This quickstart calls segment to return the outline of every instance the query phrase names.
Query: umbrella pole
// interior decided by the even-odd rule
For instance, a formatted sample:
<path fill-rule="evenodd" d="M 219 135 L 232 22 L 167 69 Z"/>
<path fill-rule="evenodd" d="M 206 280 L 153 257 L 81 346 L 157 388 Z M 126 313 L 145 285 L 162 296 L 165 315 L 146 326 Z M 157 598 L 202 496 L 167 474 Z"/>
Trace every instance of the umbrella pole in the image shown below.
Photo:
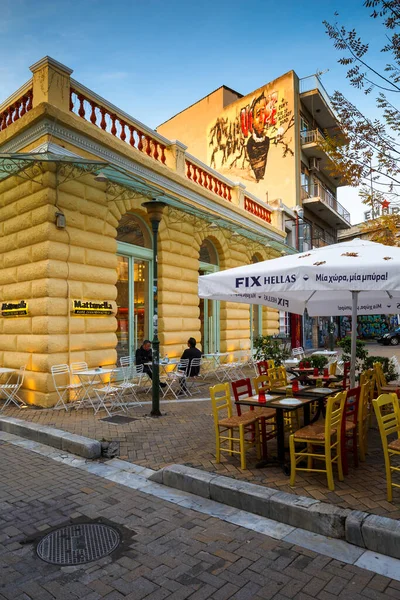
<path fill-rule="evenodd" d="M 357 315 L 358 297 L 359 291 L 352 291 L 352 319 L 351 342 L 351 348 L 350 381 L 350 388 L 355 388 L 355 380 L 356 358 L 356 352 L 357 330 Z"/>

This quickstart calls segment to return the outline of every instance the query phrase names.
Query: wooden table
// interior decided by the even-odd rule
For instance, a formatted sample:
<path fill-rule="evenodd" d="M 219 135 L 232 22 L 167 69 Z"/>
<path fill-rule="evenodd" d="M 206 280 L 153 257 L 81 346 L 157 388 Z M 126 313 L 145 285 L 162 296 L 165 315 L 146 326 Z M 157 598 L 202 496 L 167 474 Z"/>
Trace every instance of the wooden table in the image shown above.
<path fill-rule="evenodd" d="M 303 408 L 304 426 L 316 421 L 323 412 L 325 398 L 332 394 L 332 390 L 325 388 L 304 388 L 292 395 L 297 404 L 289 405 L 285 404 L 287 388 L 286 387 L 273 389 L 267 396 L 272 396 L 264 403 L 258 402 L 258 396 L 254 396 L 246 398 L 240 398 L 235 404 L 260 408 L 272 408 L 276 410 L 277 444 L 277 455 L 278 463 L 282 468 L 286 474 L 289 474 L 289 466 L 285 462 L 285 442 L 284 419 L 284 413 Z M 258 468 L 267 466 L 266 441 L 265 425 L 262 429 L 263 439 L 263 461 L 257 464 Z M 318 410 L 312 422 L 310 418 L 310 404 L 318 400 Z"/>

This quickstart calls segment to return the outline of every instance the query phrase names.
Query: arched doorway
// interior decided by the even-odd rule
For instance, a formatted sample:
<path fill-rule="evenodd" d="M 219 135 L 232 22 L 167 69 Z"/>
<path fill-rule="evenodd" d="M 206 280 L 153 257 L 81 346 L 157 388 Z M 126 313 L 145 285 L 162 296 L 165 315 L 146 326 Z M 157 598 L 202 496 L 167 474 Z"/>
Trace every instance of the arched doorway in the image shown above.
<path fill-rule="evenodd" d="M 250 306 L 250 334 L 251 348 L 253 351 L 254 345 L 254 341 L 258 336 L 262 335 L 262 305 L 252 304 Z M 251 259 L 252 264 L 259 262 L 259 259 L 257 255 L 253 255 Z"/>
<path fill-rule="evenodd" d="M 202 350 L 204 354 L 218 352 L 220 349 L 220 305 L 219 301 L 200 298 L 200 325 Z M 217 250 L 211 240 L 205 239 L 202 244 L 199 251 L 199 274 L 204 275 L 215 272 L 219 270 L 219 259 Z"/>
<path fill-rule="evenodd" d="M 151 237 L 146 225 L 139 217 L 128 212 L 121 218 L 117 230 L 117 256 L 118 260 L 117 267 L 118 278 L 117 283 L 117 333 L 118 341 L 116 350 L 118 358 L 122 356 L 134 355 L 137 348 L 142 344 L 143 339 L 152 338 L 152 303 L 151 284 L 152 262 Z"/>

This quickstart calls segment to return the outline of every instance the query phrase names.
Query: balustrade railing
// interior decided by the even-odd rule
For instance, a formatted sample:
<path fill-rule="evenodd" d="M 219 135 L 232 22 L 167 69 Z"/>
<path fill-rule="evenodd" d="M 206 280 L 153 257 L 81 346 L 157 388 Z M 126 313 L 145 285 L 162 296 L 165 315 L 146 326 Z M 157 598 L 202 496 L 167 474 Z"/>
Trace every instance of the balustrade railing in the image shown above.
<path fill-rule="evenodd" d="M 335 196 L 320 183 L 315 182 L 308 186 L 302 186 L 302 197 L 304 193 L 304 199 L 314 197 L 318 197 L 321 201 L 332 209 L 338 214 L 347 222 L 350 224 L 350 214 L 338 201 Z"/>
<path fill-rule="evenodd" d="M 194 162 L 186 159 L 185 161 L 186 165 L 186 174 L 187 178 L 208 190 L 215 193 L 226 200 L 231 201 L 232 199 L 232 187 L 231 187 L 221 179 L 209 171 L 203 168 Z"/>
<path fill-rule="evenodd" d="M 323 134 L 319 129 L 314 129 L 316 130 L 311 130 L 303 131 L 300 133 L 301 139 L 301 144 L 304 145 L 312 143 L 322 143 L 325 139 L 324 135 Z"/>
<path fill-rule="evenodd" d="M 0 131 L 4 130 L 23 116 L 32 109 L 33 95 L 33 90 L 31 86 L 30 88 L 15 100 L 13 98 L 9 105 L 4 107 L 4 105 L 0 107 Z"/>
<path fill-rule="evenodd" d="M 117 138 L 150 157 L 164 164 L 166 163 L 166 156 L 165 154 L 166 146 L 156 134 L 151 134 L 132 120 L 127 117 L 114 111 L 112 106 L 102 102 L 98 98 L 92 97 L 86 92 L 81 91 L 77 86 L 70 87 L 70 110 L 82 118 Z"/>
<path fill-rule="evenodd" d="M 271 211 L 265 207 L 253 200 L 246 195 L 244 198 L 244 206 L 245 210 L 267 222 L 271 224 Z"/>

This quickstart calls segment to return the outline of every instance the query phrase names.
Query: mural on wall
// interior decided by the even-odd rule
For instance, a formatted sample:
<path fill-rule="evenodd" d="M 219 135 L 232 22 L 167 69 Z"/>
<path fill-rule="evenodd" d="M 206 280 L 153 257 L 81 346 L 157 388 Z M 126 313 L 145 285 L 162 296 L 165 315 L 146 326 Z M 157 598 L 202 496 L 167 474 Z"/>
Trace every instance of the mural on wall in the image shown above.
<path fill-rule="evenodd" d="M 357 335 L 361 338 L 378 338 L 392 329 L 398 327 L 398 322 L 397 315 L 365 315 L 357 317 Z M 344 316 L 340 318 L 340 333 L 341 337 L 345 337 L 346 335 L 350 335 L 351 329 L 351 316 Z"/>
<path fill-rule="evenodd" d="M 282 157 L 295 154 L 292 148 L 293 139 L 290 131 L 294 126 L 294 118 L 293 111 L 289 109 L 287 100 L 276 90 L 269 94 L 264 90 L 243 106 L 238 107 L 237 112 L 231 118 L 227 116 L 218 118 L 209 131 L 209 145 L 211 149 L 210 166 L 217 169 L 223 168 L 228 171 L 238 169 L 247 173 L 240 176 L 258 182 L 264 179 L 268 162 L 268 156 L 274 147 L 282 150 Z"/>

